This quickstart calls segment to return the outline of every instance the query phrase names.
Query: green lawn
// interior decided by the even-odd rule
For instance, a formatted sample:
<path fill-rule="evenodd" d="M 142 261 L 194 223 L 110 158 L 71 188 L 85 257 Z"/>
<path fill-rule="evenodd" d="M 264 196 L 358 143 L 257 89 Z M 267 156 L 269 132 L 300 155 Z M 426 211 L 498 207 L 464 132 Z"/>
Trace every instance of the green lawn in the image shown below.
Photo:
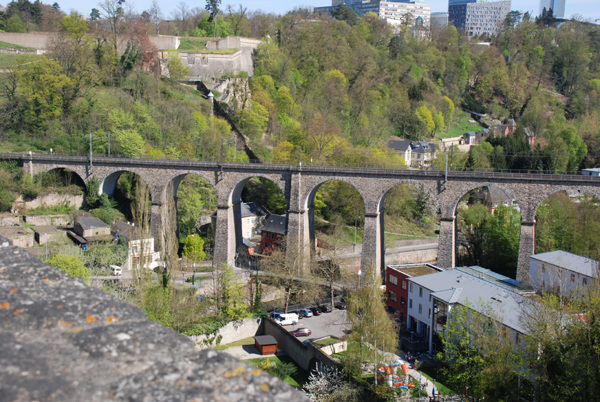
<path fill-rule="evenodd" d="M 278 356 L 270 356 L 272 357 L 247 360 L 244 361 L 265 371 L 274 376 L 279 377 L 277 369 L 269 368 L 273 363 L 277 366 L 281 366 L 282 364 L 288 367 L 292 366 L 295 371 L 281 379 L 287 383 L 297 388 L 301 388 L 303 384 L 308 380 L 309 373 L 296 364 L 290 357 L 286 356 L 276 357 Z"/>
<path fill-rule="evenodd" d="M 12 54 L 8 54 L 0 53 L 0 69 L 9 69 L 21 64 L 25 64 L 35 60 L 41 57 L 41 55 L 32 55 Z"/>
<path fill-rule="evenodd" d="M 333 344 L 339 342 L 340 340 L 335 338 L 329 337 L 328 338 L 322 339 L 318 341 L 314 342 L 317 345 L 322 347 L 325 346 Z"/>
<path fill-rule="evenodd" d="M 189 37 L 180 38 L 180 44 L 178 49 L 179 51 L 198 52 L 203 50 L 207 50 L 206 48 L 207 40 L 199 38 Z"/>
<path fill-rule="evenodd" d="M 25 47 L 18 45 L 0 41 L 0 48 L 4 48 L 19 49 L 33 49 L 31 48 Z"/>
<path fill-rule="evenodd" d="M 255 341 L 254 342 L 254 337 L 248 337 L 228 344 L 218 345 L 214 347 L 213 348 L 217 350 L 224 350 L 234 346 L 254 345 Z"/>
<path fill-rule="evenodd" d="M 461 136 L 462 135 L 469 131 L 480 131 L 483 127 L 477 123 L 471 123 L 470 120 L 474 120 L 468 114 L 464 113 L 459 114 L 457 113 L 454 118 L 453 123 L 447 131 L 437 134 L 438 138 L 444 138 Z"/>

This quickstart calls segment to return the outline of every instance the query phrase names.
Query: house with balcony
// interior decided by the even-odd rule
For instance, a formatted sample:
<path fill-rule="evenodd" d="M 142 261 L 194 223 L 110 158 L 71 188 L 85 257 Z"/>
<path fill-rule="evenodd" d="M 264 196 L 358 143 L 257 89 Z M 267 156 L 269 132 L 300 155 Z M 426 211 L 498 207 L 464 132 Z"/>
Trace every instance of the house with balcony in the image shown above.
<path fill-rule="evenodd" d="M 395 140 L 388 141 L 388 147 L 394 150 L 402 156 L 407 167 L 418 168 L 430 167 L 436 155 L 436 145 L 425 141 L 422 141 L 415 143 L 409 141 Z"/>
<path fill-rule="evenodd" d="M 596 283 L 599 277 L 599 262 L 592 259 L 560 250 L 531 255 L 529 268 L 530 284 L 535 290 L 554 293 L 561 296 L 568 297 L 572 296 L 580 292 L 584 292 L 586 288 Z"/>
<path fill-rule="evenodd" d="M 518 288 L 519 282 L 481 267 L 463 267 L 411 278 L 408 283 L 409 290 L 408 294 L 407 325 L 411 335 L 401 339 L 403 348 L 417 352 L 427 351 L 431 352 L 442 349 L 441 338 L 448 320 L 452 314 L 452 309 L 458 305 L 463 305 L 478 313 L 488 315 L 493 311 L 493 319 L 499 322 L 507 328 L 514 343 L 519 344 L 528 331 L 521 318 L 523 314 L 527 314 L 533 303 L 526 295 L 532 292 Z"/>

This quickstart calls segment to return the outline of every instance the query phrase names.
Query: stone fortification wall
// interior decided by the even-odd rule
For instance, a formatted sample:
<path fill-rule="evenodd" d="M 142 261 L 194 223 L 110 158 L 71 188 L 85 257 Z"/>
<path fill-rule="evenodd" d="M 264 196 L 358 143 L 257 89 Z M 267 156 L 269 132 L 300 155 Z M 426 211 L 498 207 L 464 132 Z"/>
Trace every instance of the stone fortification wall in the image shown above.
<path fill-rule="evenodd" d="M 40 32 L 30 33 L 18 33 L 0 32 L 0 41 L 21 46 L 28 47 L 41 50 L 46 49 L 46 43 L 49 33 Z"/>
<path fill-rule="evenodd" d="M 285 383 L 226 354 L 211 350 L 196 353 L 193 341 L 148 319 L 143 311 L 100 290 L 85 286 L 81 280 L 72 278 L 62 271 L 46 264 L 21 249 L 9 245 L 0 237 L 0 322 L 0 394 L 3 400 L 18 401 L 41 400 L 72 401 L 129 401 L 134 400 L 157 401 L 239 401 L 243 400 L 262 401 L 304 401 L 308 399 Z"/>
<path fill-rule="evenodd" d="M 2 41 L 20 46 L 29 47 L 39 50 L 45 50 L 47 41 L 52 34 L 47 32 L 19 33 L 14 33 L 0 32 L 0 41 Z M 159 49 L 177 49 L 179 46 L 179 37 L 173 36 L 153 35 L 155 36 L 150 36 L 150 42 L 154 44 Z M 121 53 L 125 50 L 128 37 L 124 35 L 120 35 L 118 38 L 118 49 Z"/>

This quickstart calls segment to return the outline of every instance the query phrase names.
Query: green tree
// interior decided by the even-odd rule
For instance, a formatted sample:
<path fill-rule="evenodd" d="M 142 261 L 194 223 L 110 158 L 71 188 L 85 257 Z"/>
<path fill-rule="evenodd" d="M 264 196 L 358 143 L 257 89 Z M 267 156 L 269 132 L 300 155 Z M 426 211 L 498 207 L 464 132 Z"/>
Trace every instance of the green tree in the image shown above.
<path fill-rule="evenodd" d="M 460 304 L 453 307 L 450 314 L 442 336 L 443 346 L 443 360 L 447 365 L 447 377 L 450 381 L 449 386 L 456 391 L 468 396 L 468 400 L 478 401 L 489 396 L 493 400 L 516 400 L 515 387 L 517 380 L 516 370 L 520 368 L 520 360 L 519 355 L 511 338 L 511 331 L 496 319 L 496 315 L 491 306 L 482 304 L 472 304 L 468 299 L 464 305 Z"/>
<path fill-rule="evenodd" d="M 79 277 L 83 279 L 84 283 L 89 284 L 89 280 L 90 274 L 89 270 L 85 267 L 82 261 L 76 256 L 60 254 L 57 254 L 45 261 L 51 265 L 62 270 L 68 274 L 73 277 Z"/>
<path fill-rule="evenodd" d="M 183 248 L 183 255 L 187 257 L 187 259 L 193 261 L 194 266 L 200 261 L 204 260 L 206 255 L 204 251 L 204 241 L 199 235 L 195 234 L 191 234 L 186 237 L 185 242 Z"/>
<path fill-rule="evenodd" d="M 236 278 L 233 266 L 224 263 L 219 269 L 215 270 L 216 276 L 216 285 L 218 292 L 218 304 L 219 314 L 226 319 L 231 320 L 239 320 L 250 316 L 246 299 L 246 294 L 244 286 L 240 279 Z"/>
<path fill-rule="evenodd" d="M 206 10 L 209 11 L 211 18 L 214 23 L 214 37 L 216 37 L 217 36 L 216 19 L 219 12 L 219 7 L 221 3 L 221 0 L 207 0 L 206 3 Z"/>
<path fill-rule="evenodd" d="M 351 339 L 360 344 L 359 355 L 350 354 L 347 359 L 347 363 L 352 364 L 357 361 L 363 364 L 368 360 L 373 363 L 376 370 L 385 359 L 385 353 L 396 353 L 398 344 L 398 331 L 385 310 L 384 297 L 380 284 L 373 267 L 363 267 L 363 276 L 360 287 L 350 292 L 347 304 L 347 316 L 352 328 Z M 362 355 L 362 351 L 365 346 L 371 351 L 367 355 Z"/>
<path fill-rule="evenodd" d="M 425 129 L 428 135 L 429 134 L 433 133 L 436 127 L 431 111 L 427 108 L 426 104 L 421 106 L 415 112 L 417 119 L 421 122 Z"/>

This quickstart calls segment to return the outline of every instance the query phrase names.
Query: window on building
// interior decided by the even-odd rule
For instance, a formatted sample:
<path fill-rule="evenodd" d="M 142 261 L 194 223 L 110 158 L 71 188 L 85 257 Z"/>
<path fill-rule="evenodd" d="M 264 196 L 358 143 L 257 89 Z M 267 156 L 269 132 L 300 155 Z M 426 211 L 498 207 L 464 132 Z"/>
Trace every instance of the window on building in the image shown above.
<path fill-rule="evenodd" d="M 431 318 L 431 308 L 429 308 L 428 313 L 428 318 Z"/>
<path fill-rule="evenodd" d="M 571 274 L 571 282 L 574 283 L 575 281 L 575 274 Z"/>
<path fill-rule="evenodd" d="M 419 296 L 422 297 L 423 295 L 423 289 L 421 286 L 419 289 Z"/>
<path fill-rule="evenodd" d="M 421 313 L 422 313 L 422 304 L 419 304 L 418 312 Z"/>
<path fill-rule="evenodd" d="M 582 283 L 584 286 L 588 284 L 588 282 L 587 278 L 583 278 L 582 281 Z"/>
<path fill-rule="evenodd" d="M 409 290 L 412 294 L 413 290 L 413 284 L 414 283 L 410 282 L 409 289 Z"/>
<path fill-rule="evenodd" d="M 409 299 L 409 308 L 412 308 L 412 299 Z"/>
<path fill-rule="evenodd" d="M 396 293 L 395 293 L 391 291 L 389 293 L 389 299 L 395 302 L 397 301 L 397 298 Z"/>
<path fill-rule="evenodd" d="M 394 285 L 397 285 L 398 281 L 397 283 L 397 277 L 394 276 L 390 274 L 389 277 L 389 282 Z"/>
<path fill-rule="evenodd" d="M 401 286 L 403 290 L 406 290 L 407 288 L 407 282 L 406 280 L 402 280 Z"/>
<path fill-rule="evenodd" d="M 406 305 L 406 301 L 404 297 L 401 297 L 400 302 L 401 306 L 405 306 Z"/>

